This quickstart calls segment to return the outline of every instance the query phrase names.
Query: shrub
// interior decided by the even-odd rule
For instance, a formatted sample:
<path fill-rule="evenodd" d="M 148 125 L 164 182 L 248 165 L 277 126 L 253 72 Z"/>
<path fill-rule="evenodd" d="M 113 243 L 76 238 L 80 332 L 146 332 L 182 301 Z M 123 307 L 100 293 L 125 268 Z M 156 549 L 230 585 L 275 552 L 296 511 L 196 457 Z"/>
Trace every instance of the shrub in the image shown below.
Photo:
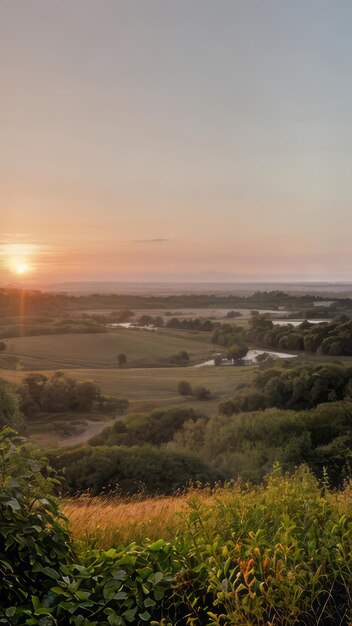
<path fill-rule="evenodd" d="M 232 399 L 221 402 L 218 410 L 224 415 L 253 410 L 253 407 L 259 408 L 272 407 L 285 408 L 301 410 L 312 408 L 321 403 L 339 400 L 346 398 L 348 386 L 352 378 L 352 370 L 339 363 L 325 363 L 316 366 L 303 364 L 287 369 L 272 368 L 258 371 L 250 387 L 237 391 Z"/>
<path fill-rule="evenodd" d="M 123 423 L 119 420 L 112 425 L 107 426 L 102 432 L 94 437 L 90 441 L 90 445 L 123 445 L 128 446 L 150 444 L 158 446 L 171 440 L 176 432 L 180 429 L 185 421 L 190 420 L 196 420 L 202 416 L 192 408 L 184 407 L 176 407 L 169 409 L 157 409 L 148 413 L 141 414 L 137 413 L 131 414 L 126 417 L 123 429 L 121 425 Z"/>
<path fill-rule="evenodd" d="M 177 386 L 177 390 L 180 395 L 185 396 L 191 396 L 193 393 L 192 388 L 189 382 L 185 381 L 180 381 Z"/>
<path fill-rule="evenodd" d="M 198 385 L 200 386 L 196 386 L 193 390 L 193 394 L 195 399 L 205 401 L 210 399 L 211 398 L 211 394 L 209 390 L 207 390 L 204 386 Z"/>
<path fill-rule="evenodd" d="M 210 468 L 206 463 L 187 453 L 171 452 L 147 446 L 143 447 L 87 447 L 51 453 L 49 458 L 52 464 L 62 475 L 64 479 L 64 488 L 70 495 L 89 491 L 93 495 L 98 495 L 102 493 L 117 490 L 126 495 L 140 492 L 169 494 L 186 487 L 189 482 L 213 483 L 222 476 L 219 472 Z"/>
<path fill-rule="evenodd" d="M 0 429 L 6 426 L 12 427 L 21 433 L 25 430 L 26 422 L 25 418 L 20 408 L 20 399 L 13 385 L 2 379 L 0 379 Z"/>
<path fill-rule="evenodd" d="M 122 353 L 121 352 L 118 356 L 118 363 L 119 367 L 122 367 L 126 365 L 127 363 L 127 358 L 126 354 Z"/>
<path fill-rule="evenodd" d="M 184 365 L 188 363 L 190 359 L 189 355 L 185 350 L 181 350 L 176 354 L 171 356 L 169 360 L 171 364 L 180 365 Z"/>
<path fill-rule="evenodd" d="M 34 605 L 31 599 L 45 596 L 60 576 L 59 567 L 68 563 L 71 555 L 71 544 L 64 518 L 60 515 L 57 502 L 53 495 L 54 483 L 52 479 L 47 477 L 47 465 L 45 461 L 33 455 L 14 431 L 5 428 L 0 434 L 0 455 L 2 461 L 0 465 L 0 548 L 1 574 L 0 597 L 0 615 L 5 616 L 5 609 L 11 624 L 27 624 L 26 612 L 30 615 Z M 42 616 L 50 614 L 49 610 L 43 609 Z"/>

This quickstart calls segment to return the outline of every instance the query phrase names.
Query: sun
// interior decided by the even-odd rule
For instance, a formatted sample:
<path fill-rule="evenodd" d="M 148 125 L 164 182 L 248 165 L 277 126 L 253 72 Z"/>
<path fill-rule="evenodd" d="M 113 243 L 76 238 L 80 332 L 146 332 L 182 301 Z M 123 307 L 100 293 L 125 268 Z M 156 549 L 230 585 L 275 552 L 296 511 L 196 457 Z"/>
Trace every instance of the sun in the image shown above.
<path fill-rule="evenodd" d="M 33 262 L 35 251 L 35 246 L 31 244 L 22 244 L 14 243 L 0 247 L 0 253 L 5 259 L 5 266 L 9 272 L 18 276 L 24 277 L 28 274 L 31 274 L 35 269 Z"/>
<path fill-rule="evenodd" d="M 24 262 L 19 262 L 14 264 L 14 269 L 15 273 L 20 275 L 27 274 L 30 270 L 29 265 Z"/>

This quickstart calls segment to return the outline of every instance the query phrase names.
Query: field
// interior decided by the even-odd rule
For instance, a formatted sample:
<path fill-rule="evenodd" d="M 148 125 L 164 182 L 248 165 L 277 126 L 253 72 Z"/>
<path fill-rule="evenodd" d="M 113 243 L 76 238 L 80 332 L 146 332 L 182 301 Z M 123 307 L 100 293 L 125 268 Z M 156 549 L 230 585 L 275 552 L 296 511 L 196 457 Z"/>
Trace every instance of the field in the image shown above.
<path fill-rule="evenodd" d="M 39 369 L 96 368 L 115 368 L 118 364 L 117 360 L 118 354 L 122 352 L 126 354 L 128 359 L 128 367 L 148 367 L 167 366 L 171 356 L 182 350 L 188 351 L 190 358 L 190 363 L 196 363 L 205 360 L 217 351 L 215 346 L 210 343 L 210 333 L 161 330 L 155 333 L 135 330 L 118 329 L 110 333 L 87 334 L 50 335 L 26 337 L 19 337 L 6 340 L 7 348 L 6 355 L 19 358 L 21 368 L 28 370 Z"/>
<path fill-rule="evenodd" d="M 252 367 L 224 367 L 220 368 L 210 367 L 199 368 L 187 367 L 170 368 L 124 369 L 70 369 L 64 372 L 80 380 L 92 380 L 100 386 L 104 394 L 126 397 L 130 402 L 129 411 L 147 411 L 160 407 L 170 407 L 179 405 L 190 406 L 209 416 L 216 414 L 219 401 L 232 394 L 238 384 L 249 381 L 253 372 Z M 31 421 L 29 428 L 31 439 L 43 446 L 70 445 L 82 443 L 100 431 L 111 417 L 100 415 L 70 413 L 46 416 Z M 177 391 L 177 385 L 180 380 L 188 380 L 192 386 L 202 385 L 211 391 L 212 397 L 209 401 L 199 401 L 180 396 Z M 1 374 L 8 380 L 17 383 L 27 374 L 23 371 L 5 370 Z M 40 370 L 49 377 L 53 372 L 49 370 Z"/>
<path fill-rule="evenodd" d="M 203 319 L 209 319 L 221 323 L 234 323 L 238 325 L 243 325 L 247 323 L 251 316 L 251 311 L 257 307 L 250 308 L 238 308 L 234 307 L 228 308 L 199 308 L 195 307 L 191 308 L 184 307 L 180 309 L 172 307 L 168 310 L 161 308 L 149 309 L 151 308 L 138 309 L 134 308 L 134 319 L 137 320 L 143 315 L 149 315 L 154 317 L 161 316 L 166 324 L 168 320 L 175 317 L 181 320 L 198 318 Z M 261 314 L 267 313 L 276 318 L 284 317 L 293 312 L 286 310 L 260 309 Z M 104 315 L 109 315 L 114 309 L 97 309 L 82 311 L 91 315 L 95 314 Z M 233 318 L 228 318 L 227 315 L 230 311 L 238 312 L 241 316 Z"/>
<path fill-rule="evenodd" d="M 205 361 L 221 349 L 210 343 L 211 333 L 170 330 L 152 332 L 118 329 L 108 333 L 86 334 L 50 335 L 27 337 L 19 337 L 7 340 L 6 356 L 2 355 L 3 365 L 2 376 L 13 382 L 18 382 L 30 371 L 40 371 L 49 376 L 55 371 L 61 370 L 79 380 L 93 380 L 106 395 L 126 398 L 129 402 L 129 411 L 146 411 L 161 407 L 170 407 L 178 405 L 188 405 L 210 416 L 216 415 L 219 400 L 231 395 L 239 384 L 250 379 L 252 368 L 245 367 L 226 368 L 193 368 L 193 364 Z M 81 444 L 99 432 L 112 417 L 100 414 L 72 412 L 52 415 L 46 415 L 30 420 L 29 431 L 30 438 L 43 447 Z M 187 379 L 193 387 L 202 385 L 212 393 L 209 401 L 198 401 L 180 396 L 177 391 L 178 381 Z M 187 367 L 168 367 L 170 357 L 185 349 L 191 358 Z M 128 357 L 128 367 L 119 369 L 116 356 L 123 351 Z"/>

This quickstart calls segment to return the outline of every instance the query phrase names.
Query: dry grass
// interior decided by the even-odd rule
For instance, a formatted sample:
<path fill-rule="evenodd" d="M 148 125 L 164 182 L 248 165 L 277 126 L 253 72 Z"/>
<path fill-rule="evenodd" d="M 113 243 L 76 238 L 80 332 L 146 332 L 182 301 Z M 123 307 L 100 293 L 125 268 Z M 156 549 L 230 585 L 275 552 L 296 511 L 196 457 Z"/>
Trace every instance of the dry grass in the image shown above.
<path fill-rule="evenodd" d="M 110 368 L 117 369 L 117 355 L 121 352 L 126 353 L 129 367 L 159 367 L 168 366 L 170 357 L 182 350 L 186 350 L 190 356 L 190 364 L 196 364 L 211 358 L 212 354 L 218 351 L 217 347 L 210 343 L 211 333 L 161 330 L 157 333 L 151 333 L 133 330 L 117 329 L 111 332 L 92 334 L 93 333 L 28 336 L 11 338 L 6 340 L 7 347 L 6 355 L 19 358 L 23 370 L 44 369 L 101 368 Z"/>
<path fill-rule="evenodd" d="M 176 496 L 168 497 L 138 498 L 127 501 L 114 497 L 82 497 L 64 500 L 62 504 L 62 511 L 67 516 L 73 536 L 89 544 L 93 541 L 97 547 L 108 548 L 123 544 L 125 545 L 134 541 L 141 541 L 147 538 L 154 540 L 161 538 L 167 540 L 172 539 L 177 531 L 183 528 L 184 523 L 180 514 L 188 508 L 189 494 Z"/>

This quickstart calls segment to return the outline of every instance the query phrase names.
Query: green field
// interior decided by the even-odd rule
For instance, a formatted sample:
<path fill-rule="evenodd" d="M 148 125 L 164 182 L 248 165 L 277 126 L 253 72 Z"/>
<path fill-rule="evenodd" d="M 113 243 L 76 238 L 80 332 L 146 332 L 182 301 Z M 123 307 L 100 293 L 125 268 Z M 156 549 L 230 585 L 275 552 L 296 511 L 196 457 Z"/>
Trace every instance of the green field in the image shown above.
<path fill-rule="evenodd" d="M 217 351 L 217 347 L 210 343 L 210 333 L 164 330 L 153 333 L 144 331 L 118 329 L 108 333 L 84 334 L 50 335 L 14 338 L 6 340 L 7 346 L 6 355 L 17 357 L 22 368 L 27 370 L 40 369 L 97 368 L 112 368 L 117 367 L 117 355 L 122 352 L 126 354 L 128 359 L 128 367 L 155 367 L 168 366 L 170 357 L 182 350 L 188 351 L 190 358 L 190 363 L 198 363 L 208 359 Z"/>
<path fill-rule="evenodd" d="M 80 380 L 91 379 L 100 386 L 104 394 L 124 397 L 130 401 L 129 411 L 148 411 L 158 407 L 191 406 L 209 416 L 216 415 L 219 401 L 232 395 L 239 384 L 249 381 L 253 374 L 253 367 L 206 367 L 202 368 L 184 367 L 177 368 L 133 369 L 70 369 L 65 372 Z M 32 420 L 29 426 L 31 439 L 44 446 L 61 445 L 73 445 L 83 442 L 101 430 L 112 416 L 70 413 L 72 414 L 51 415 Z M 210 401 L 198 401 L 180 396 L 177 391 L 177 385 L 180 380 L 188 380 L 192 386 L 202 385 L 211 391 L 212 397 Z M 27 373 L 23 371 L 5 370 L 1 374 L 8 380 L 18 384 Z M 41 370 L 50 377 L 53 371 Z M 70 429 L 72 434 L 67 434 Z"/>

